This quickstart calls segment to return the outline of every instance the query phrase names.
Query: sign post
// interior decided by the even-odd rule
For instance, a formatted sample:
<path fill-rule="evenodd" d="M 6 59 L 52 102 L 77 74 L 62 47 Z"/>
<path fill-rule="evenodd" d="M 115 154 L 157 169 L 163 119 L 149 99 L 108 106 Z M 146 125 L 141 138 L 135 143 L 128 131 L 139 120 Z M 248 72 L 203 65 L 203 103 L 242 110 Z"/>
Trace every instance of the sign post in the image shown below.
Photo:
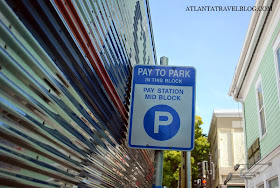
<path fill-rule="evenodd" d="M 160 188 L 162 187 L 163 171 L 163 165 L 164 151 L 162 150 L 155 150 L 154 157 L 154 173 L 153 184 L 153 188 Z M 164 56 L 160 58 L 160 65 L 164 65 L 167 66 L 168 64 L 168 58 Z"/>

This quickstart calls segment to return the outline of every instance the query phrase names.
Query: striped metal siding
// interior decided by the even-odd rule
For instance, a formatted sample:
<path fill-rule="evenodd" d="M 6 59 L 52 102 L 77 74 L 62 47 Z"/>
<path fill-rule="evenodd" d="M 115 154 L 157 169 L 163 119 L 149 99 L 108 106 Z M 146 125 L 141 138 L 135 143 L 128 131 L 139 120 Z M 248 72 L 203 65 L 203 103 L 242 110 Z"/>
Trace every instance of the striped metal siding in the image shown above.
<path fill-rule="evenodd" d="M 123 10 L 116 8 L 118 1 L 89 1 L 86 5 L 84 1 L 26 1 L 0 0 L 0 127 L 0 185 L 36 187 L 78 187 L 151 187 L 153 168 L 153 152 L 146 150 L 131 150 L 126 146 L 127 112 L 129 83 L 131 78 L 131 65 L 133 50 L 131 46 L 132 31 L 124 20 L 119 16 L 125 16 Z"/>

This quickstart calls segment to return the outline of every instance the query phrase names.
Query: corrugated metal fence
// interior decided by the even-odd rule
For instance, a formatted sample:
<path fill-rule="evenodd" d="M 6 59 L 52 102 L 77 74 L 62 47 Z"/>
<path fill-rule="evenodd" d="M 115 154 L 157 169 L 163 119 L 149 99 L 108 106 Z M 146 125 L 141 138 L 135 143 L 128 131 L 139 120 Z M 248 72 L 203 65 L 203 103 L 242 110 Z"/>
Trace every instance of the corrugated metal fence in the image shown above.
<path fill-rule="evenodd" d="M 6 1 L 0 0 L 0 185 L 6 186 L 49 187 L 151 187 L 153 168 L 153 152 L 145 150 L 132 150 L 127 147 L 126 140 L 129 96 L 131 73 L 131 65 L 135 55 L 132 33 L 129 24 L 129 15 L 126 9 L 124 0 L 91 0 L 69 1 L 58 0 L 46 1 L 40 0 Z"/>

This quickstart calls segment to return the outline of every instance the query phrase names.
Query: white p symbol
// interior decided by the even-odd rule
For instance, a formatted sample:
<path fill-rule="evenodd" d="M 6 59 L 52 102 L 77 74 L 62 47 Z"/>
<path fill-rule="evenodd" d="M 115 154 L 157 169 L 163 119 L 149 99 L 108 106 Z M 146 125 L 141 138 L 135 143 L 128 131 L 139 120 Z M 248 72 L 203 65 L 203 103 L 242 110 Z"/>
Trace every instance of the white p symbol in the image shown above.
<path fill-rule="evenodd" d="M 159 133 L 159 128 L 160 124 L 162 126 L 166 126 L 171 124 L 173 120 L 173 116 L 168 112 L 160 111 L 155 111 L 154 127 L 154 133 Z M 167 119 L 166 121 L 160 121 L 159 118 L 164 116 L 168 118 Z"/>

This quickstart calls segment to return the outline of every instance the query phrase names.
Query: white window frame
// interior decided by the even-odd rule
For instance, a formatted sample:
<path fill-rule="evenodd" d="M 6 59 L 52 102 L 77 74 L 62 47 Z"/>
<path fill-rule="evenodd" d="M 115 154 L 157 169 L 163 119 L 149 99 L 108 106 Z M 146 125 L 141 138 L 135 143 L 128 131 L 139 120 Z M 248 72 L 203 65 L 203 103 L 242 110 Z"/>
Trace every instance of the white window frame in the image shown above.
<path fill-rule="evenodd" d="M 269 182 L 277 178 L 278 182 L 278 187 L 279 185 L 279 179 L 277 175 L 275 176 L 274 176 L 266 180 L 266 187 L 269 188 L 271 188 L 269 186 Z"/>
<path fill-rule="evenodd" d="M 259 128 L 260 140 L 262 140 L 266 135 L 268 130 L 267 129 L 267 125 L 266 116 L 265 109 L 264 92 L 264 88 L 262 83 L 261 74 L 258 77 L 258 78 L 255 83 L 255 91 L 256 95 L 257 109 L 258 116 Z M 266 129 L 266 131 L 263 135 L 262 132 L 261 122 L 260 113 L 261 109 L 259 109 L 259 105 L 258 92 L 258 88 L 261 84 L 262 88 L 262 90 L 263 102 L 264 118 L 265 119 L 264 121 Z"/>
<path fill-rule="evenodd" d="M 259 187 L 263 185 L 265 188 L 265 184 L 266 183 L 262 182 L 256 186 L 258 187 L 256 188 L 261 188 Z"/>
<path fill-rule="evenodd" d="M 276 75 L 277 89 L 278 95 L 279 107 L 280 109 L 280 74 L 278 64 L 277 50 L 280 50 L 280 33 L 278 33 L 278 37 L 277 35 L 275 42 L 274 40 L 273 49 L 274 58 L 275 68 Z M 279 60 L 280 62 L 280 59 Z"/>

